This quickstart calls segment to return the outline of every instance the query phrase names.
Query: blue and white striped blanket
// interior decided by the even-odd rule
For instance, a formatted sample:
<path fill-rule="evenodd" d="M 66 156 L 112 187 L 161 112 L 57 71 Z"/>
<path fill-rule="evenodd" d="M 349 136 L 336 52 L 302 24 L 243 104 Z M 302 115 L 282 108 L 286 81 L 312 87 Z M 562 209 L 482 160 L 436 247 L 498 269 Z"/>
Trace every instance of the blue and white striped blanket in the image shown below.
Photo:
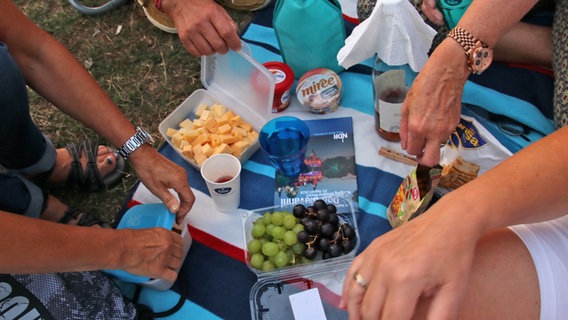
<path fill-rule="evenodd" d="M 188 297 L 181 310 L 165 319 L 250 319 L 249 291 L 257 279 L 244 262 L 244 244 L 241 215 L 228 215 L 215 210 L 205 184 L 198 171 L 189 165 L 168 145 L 163 145 L 160 150 L 168 158 L 183 166 L 187 171 L 189 180 L 196 197 L 196 203 L 189 216 L 188 221 L 193 243 L 177 281 L 172 290 L 161 292 L 144 288 L 140 301 L 160 312 L 176 304 L 181 288 L 188 288 Z M 308 114 L 294 96 L 289 109 L 272 116 L 291 115 L 306 119 L 344 117 L 352 117 L 354 130 L 358 197 L 357 221 L 361 240 L 360 250 L 365 248 L 372 240 L 391 229 L 385 215 L 386 209 L 403 179 L 413 167 L 377 155 L 380 147 L 387 147 L 402 152 L 398 143 L 391 143 L 379 138 L 374 129 L 372 90 L 370 75 L 371 59 L 340 73 L 344 91 L 340 106 L 337 111 L 323 115 Z M 485 85 L 500 84 L 499 91 L 468 81 L 464 91 L 463 102 L 481 106 L 495 114 L 512 114 L 514 119 L 528 124 L 536 130 L 533 139 L 549 133 L 554 129 L 550 120 L 545 118 L 533 103 L 549 92 L 535 93 L 515 84 L 514 88 L 500 81 L 500 74 L 492 79 L 484 79 Z M 258 151 L 244 165 L 242 175 L 241 207 L 243 211 L 273 206 L 274 170 L 262 151 Z M 271 27 L 272 5 L 259 12 L 241 37 L 249 46 L 253 57 L 261 63 L 269 61 L 282 61 L 274 31 Z M 142 184 L 133 191 L 131 204 L 159 202 Z M 507 70 L 513 68 L 498 66 L 513 74 L 509 79 L 519 79 L 517 72 L 523 73 L 528 80 L 540 83 L 548 80 L 541 74 L 528 70 Z M 517 141 L 514 145 L 518 148 L 524 146 L 527 142 Z M 346 29 L 354 27 L 346 20 Z M 523 112 L 510 112 L 513 107 Z"/>

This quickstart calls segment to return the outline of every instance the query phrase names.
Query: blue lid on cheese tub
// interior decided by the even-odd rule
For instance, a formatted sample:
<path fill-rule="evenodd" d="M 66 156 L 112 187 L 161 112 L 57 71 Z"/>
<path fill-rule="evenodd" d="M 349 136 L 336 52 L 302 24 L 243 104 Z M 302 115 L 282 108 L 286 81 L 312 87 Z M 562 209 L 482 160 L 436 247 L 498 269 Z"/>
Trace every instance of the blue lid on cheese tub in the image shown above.
<path fill-rule="evenodd" d="M 142 229 L 147 228 L 162 227 L 168 230 L 171 230 L 175 222 L 175 215 L 170 212 L 162 203 L 152 203 L 148 204 L 142 204 L 131 207 L 123 216 L 116 229 Z M 123 270 L 105 270 L 103 271 L 121 280 L 134 283 L 141 283 L 149 281 L 149 277 L 132 274 Z"/>

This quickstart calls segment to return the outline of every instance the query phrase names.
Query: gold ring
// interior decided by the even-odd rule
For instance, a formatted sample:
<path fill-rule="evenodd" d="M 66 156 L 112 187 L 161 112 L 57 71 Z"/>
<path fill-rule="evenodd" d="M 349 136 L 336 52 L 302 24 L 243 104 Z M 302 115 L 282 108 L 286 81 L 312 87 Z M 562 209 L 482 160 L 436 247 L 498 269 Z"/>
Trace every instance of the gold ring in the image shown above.
<path fill-rule="evenodd" d="M 367 287 L 367 283 L 363 278 L 357 271 L 354 275 L 354 279 L 356 283 L 364 289 L 368 288 Z"/>

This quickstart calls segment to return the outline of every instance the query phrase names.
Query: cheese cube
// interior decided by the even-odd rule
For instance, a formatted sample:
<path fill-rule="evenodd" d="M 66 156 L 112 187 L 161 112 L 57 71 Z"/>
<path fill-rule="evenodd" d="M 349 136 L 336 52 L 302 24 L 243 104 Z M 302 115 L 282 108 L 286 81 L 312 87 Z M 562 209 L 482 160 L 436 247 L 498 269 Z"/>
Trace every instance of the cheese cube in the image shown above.
<path fill-rule="evenodd" d="M 178 132 L 178 130 L 173 128 L 168 128 L 166 132 L 166 135 L 171 138 L 174 134 Z"/>

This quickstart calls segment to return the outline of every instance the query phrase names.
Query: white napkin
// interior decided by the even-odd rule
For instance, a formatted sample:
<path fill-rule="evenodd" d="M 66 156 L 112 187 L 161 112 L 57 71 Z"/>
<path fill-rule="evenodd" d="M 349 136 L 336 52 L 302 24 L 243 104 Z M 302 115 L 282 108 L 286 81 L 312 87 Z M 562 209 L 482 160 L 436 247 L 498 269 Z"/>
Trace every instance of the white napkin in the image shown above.
<path fill-rule="evenodd" d="M 350 36 L 346 39 L 344 47 L 337 54 L 338 63 L 346 69 L 371 57 L 376 53 L 386 64 L 397 65 L 409 64 L 412 69 L 418 72 L 424 65 L 428 57 L 428 51 L 437 32 L 426 23 L 409 0 L 378 0 L 370 16 L 360 24 L 354 28 Z"/>

